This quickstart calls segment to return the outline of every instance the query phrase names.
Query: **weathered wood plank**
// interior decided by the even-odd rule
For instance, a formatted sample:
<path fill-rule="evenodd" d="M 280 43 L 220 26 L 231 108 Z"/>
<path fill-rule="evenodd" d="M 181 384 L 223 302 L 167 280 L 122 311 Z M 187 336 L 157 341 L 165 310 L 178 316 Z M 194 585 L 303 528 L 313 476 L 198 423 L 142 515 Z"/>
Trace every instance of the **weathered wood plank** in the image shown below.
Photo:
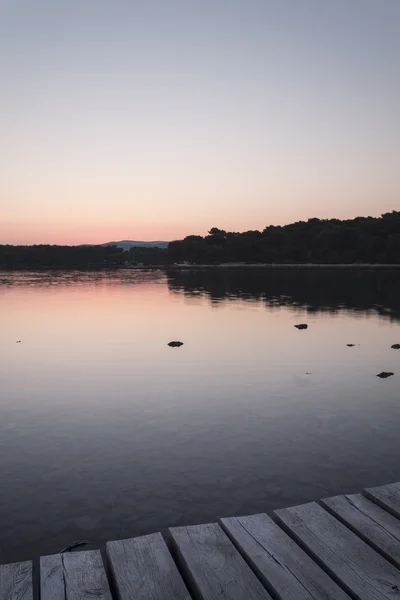
<path fill-rule="evenodd" d="M 150 535 L 119 541 L 107 542 L 107 554 L 120 600 L 190 600 L 190 596 L 181 577 L 164 540 L 160 532 Z"/>
<path fill-rule="evenodd" d="M 268 593 L 218 524 L 212 523 L 198 526 L 171 528 L 170 532 L 179 556 L 181 566 L 198 598 L 205 600 L 225 599 L 234 600 L 265 600 L 271 598 Z"/>
<path fill-rule="evenodd" d="M 0 566 L 0 600 L 32 600 L 33 595 L 32 586 L 32 561 L 27 561 L 25 562 L 20 562 L 3 565 Z"/>
<path fill-rule="evenodd" d="M 62 554 L 57 554 L 40 557 L 40 580 L 41 600 L 60 600 L 66 597 L 63 563 Z"/>
<path fill-rule="evenodd" d="M 400 518 L 400 482 L 396 482 L 385 486 L 364 489 L 364 495 L 398 518 Z"/>
<path fill-rule="evenodd" d="M 65 553 L 41 557 L 40 562 L 40 580 L 41 600 L 91 600 L 95 597 L 99 600 L 112 600 L 111 594 L 101 555 L 100 551 L 89 551 Z"/>
<path fill-rule="evenodd" d="M 359 600 L 378 600 L 400 598 L 400 571 L 396 568 L 323 508 L 314 502 L 308 504 L 276 511 L 276 515 L 281 524 L 302 544 L 306 547 L 315 560 L 319 563 L 350 592 Z"/>
<path fill-rule="evenodd" d="M 352 495 L 338 496 L 322 500 L 321 503 L 329 509 L 332 513 L 346 524 L 350 528 L 395 565 L 400 568 L 400 520 L 390 514 L 360 494 Z"/>
<path fill-rule="evenodd" d="M 348 600 L 349 596 L 344 591 L 270 518 L 265 513 L 243 517 L 221 519 L 222 526 L 234 543 L 240 550 L 266 587 L 276 594 L 278 598 L 286 600 Z"/>

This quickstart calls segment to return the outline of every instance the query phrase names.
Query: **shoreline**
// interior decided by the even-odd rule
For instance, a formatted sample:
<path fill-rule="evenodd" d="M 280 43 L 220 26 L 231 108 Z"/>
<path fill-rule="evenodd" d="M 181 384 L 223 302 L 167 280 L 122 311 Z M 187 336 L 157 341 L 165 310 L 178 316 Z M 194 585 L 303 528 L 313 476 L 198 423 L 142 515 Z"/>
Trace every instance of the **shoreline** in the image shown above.
<path fill-rule="evenodd" d="M 225 269 L 238 268 L 256 268 L 277 270 L 282 269 L 298 269 L 302 270 L 323 269 L 329 270 L 333 269 L 376 270 L 400 270 L 400 264 L 385 264 L 353 263 L 346 264 L 342 263 L 335 264 L 331 263 L 222 263 L 220 264 L 175 264 L 163 268 L 176 269 L 198 269 L 209 268 L 217 269 L 221 268 Z"/>
<path fill-rule="evenodd" d="M 140 271 L 151 270 L 179 270 L 220 269 L 252 269 L 275 270 L 304 270 L 308 271 L 313 270 L 400 270 L 400 264 L 364 263 L 340 263 L 336 264 L 332 263 L 231 263 L 209 264 L 195 264 L 178 263 L 174 264 L 153 265 L 109 266 L 105 265 L 101 267 L 63 266 L 28 266 L 12 267 L 0 266 L 0 272 L 29 272 L 74 271 L 92 272 L 111 271 L 129 271 L 136 270 Z"/>

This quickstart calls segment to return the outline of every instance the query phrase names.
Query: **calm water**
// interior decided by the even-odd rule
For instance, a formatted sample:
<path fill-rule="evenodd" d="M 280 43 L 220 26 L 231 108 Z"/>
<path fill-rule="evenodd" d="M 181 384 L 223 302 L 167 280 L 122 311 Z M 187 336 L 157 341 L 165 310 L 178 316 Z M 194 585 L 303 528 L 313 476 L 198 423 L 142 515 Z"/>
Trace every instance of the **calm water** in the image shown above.
<path fill-rule="evenodd" d="M 389 347 L 400 342 L 400 273 L 324 273 L 249 271 L 174 273 L 0 273 L 0 540 L 0 563 L 56 552 L 76 540 L 89 540 L 92 548 L 106 541 L 155 531 L 169 526 L 210 521 L 219 516 L 260 512 L 400 479 L 400 352 Z M 181 339 L 185 345 L 178 349 L 168 348 L 167 341 Z M 396 375 L 383 381 L 375 376 L 384 369 Z M 293 324 L 308 322 L 308 331 L 298 331 Z"/>

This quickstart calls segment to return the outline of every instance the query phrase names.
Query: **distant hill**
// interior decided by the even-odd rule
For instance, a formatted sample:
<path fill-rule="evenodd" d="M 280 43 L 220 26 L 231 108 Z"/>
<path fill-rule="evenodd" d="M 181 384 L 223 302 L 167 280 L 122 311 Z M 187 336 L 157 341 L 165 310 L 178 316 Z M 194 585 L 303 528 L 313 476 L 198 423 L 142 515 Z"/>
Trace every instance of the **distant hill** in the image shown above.
<path fill-rule="evenodd" d="M 161 248 L 167 248 L 169 242 L 163 241 L 152 241 L 148 242 L 142 241 L 122 240 L 120 241 L 114 241 L 101 244 L 102 247 L 112 246 L 116 246 L 119 248 L 123 248 L 124 250 L 128 250 L 133 247 L 146 247 L 150 248 L 154 247 Z"/>

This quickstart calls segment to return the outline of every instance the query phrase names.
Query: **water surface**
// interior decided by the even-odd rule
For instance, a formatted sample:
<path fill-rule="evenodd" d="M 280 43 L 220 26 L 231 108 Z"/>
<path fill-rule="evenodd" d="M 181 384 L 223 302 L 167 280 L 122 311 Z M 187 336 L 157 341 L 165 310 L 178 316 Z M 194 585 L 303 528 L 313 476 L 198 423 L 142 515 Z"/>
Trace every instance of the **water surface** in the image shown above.
<path fill-rule="evenodd" d="M 214 271 L 78 273 L 0 273 L 0 540 L 0 563 L 56 552 L 76 540 L 89 540 L 89 547 L 100 547 L 105 541 L 148 533 L 170 526 L 211 521 L 217 517 L 266 511 L 339 493 L 359 491 L 362 487 L 400 480 L 399 441 L 400 417 L 400 352 L 389 347 L 400 342 L 400 273 L 228 271 Z M 180 349 L 168 348 L 167 343 L 176 339 L 185 342 Z M 396 373 L 384 381 L 375 376 L 382 370 Z M 309 329 L 299 332 L 293 325 L 308 322 Z"/>

